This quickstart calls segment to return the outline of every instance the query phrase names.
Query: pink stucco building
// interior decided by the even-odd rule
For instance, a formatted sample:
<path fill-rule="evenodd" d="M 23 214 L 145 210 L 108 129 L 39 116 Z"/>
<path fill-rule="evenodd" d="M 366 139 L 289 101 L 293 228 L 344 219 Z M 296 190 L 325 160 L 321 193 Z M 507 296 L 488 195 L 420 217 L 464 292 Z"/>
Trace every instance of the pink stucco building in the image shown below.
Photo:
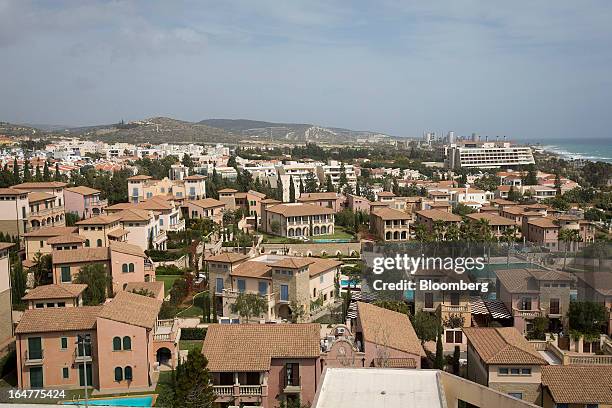
<path fill-rule="evenodd" d="M 88 218 L 102 214 L 102 209 L 108 205 L 108 201 L 100 198 L 100 191 L 86 186 L 78 186 L 64 189 L 65 211 L 76 214 L 81 218 Z"/>

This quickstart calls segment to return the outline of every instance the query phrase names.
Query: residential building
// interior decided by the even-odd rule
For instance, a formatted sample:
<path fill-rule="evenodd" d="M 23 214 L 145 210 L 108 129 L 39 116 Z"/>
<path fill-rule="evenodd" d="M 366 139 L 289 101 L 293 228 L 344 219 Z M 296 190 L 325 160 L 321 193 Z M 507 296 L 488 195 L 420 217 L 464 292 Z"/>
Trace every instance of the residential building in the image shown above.
<path fill-rule="evenodd" d="M 347 183 L 354 189 L 357 182 L 357 175 L 353 165 L 344 163 L 334 160 L 329 160 L 327 164 L 318 164 L 316 168 L 318 180 L 321 184 L 325 184 L 329 175 L 331 179 L 332 183 L 336 189 L 338 185 L 343 172 L 346 177 Z"/>
<path fill-rule="evenodd" d="M 481 212 L 477 213 L 472 213 L 467 215 L 467 218 L 472 222 L 478 223 L 481 220 L 486 222 L 490 228 L 493 236 L 498 239 L 502 237 L 507 229 L 511 228 L 515 228 L 515 235 L 517 230 L 515 222 L 509 219 L 492 212 Z"/>
<path fill-rule="evenodd" d="M 66 212 L 77 214 L 81 219 L 101 215 L 103 210 L 108 204 L 108 200 L 100 198 L 100 191 L 86 186 L 79 186 L 77 187 L 66 188 L 64 192 L 65 202 L 65 208 Z"/>
<path fill-rule="evenodd" d="M 263 210 L 262 219 L 266 223 L 261 225 L 265 232 L 276 235 L 287 237 L 304 237 L 322 235 L 330 235 L 334 234 L 334 210 L 329 208 L 323 207 L 317 205 L 300 203 L 289 203 L 270 206 L 264 206 Z"/>
<path fill-rule="evenodd" d="M 360 211 L 366 213 L 370 213 L 370 201 L 363 197 L 352 194 L 347 194 L 347 206 L 351 211 L 356 212 Z"/>
<path fill-rule="evenodd" d="M 157 319 L 162 302 L 156 299 L 127 292 L 120 292 L 108 302 L 99 306 L 89 306 L 30 309 L 25 311 L 16 329 L 17 343 L 17 380 L 20 389 L 47 388 L 76 389 L 84 387 L 85 381 L 101 393 L 123 393 L 129 391 L 146 391 L 154 389 L 160 364 L 176 365 L 180 330 L 175 320 L 161 321 Z M 90 344 L 77 343 L 78 336 L 89 336 Z"/>
<path fill-rule="evenodd" d="M 395 407 L 417 407 L 438 408 L 470 406 L 475 407 L 520 408 L 534 408 L 538 406 L 524 401 L 518 400 L 508 395 L 440 370 L 408 370 L 392 368 L 377 368 L 365 369 L 341 367 L 342 368 L 327 368 L 322 375 L 313 404 L 313 408 L 333 408 L 342 407 L 363 408 L 378 407 L 382 404 Z"/>
<path fill-rule="evenodd" d="M 42 255 L 51 253 L 52 249 L 52 243 L 57 242 L 52 238 L 75 234 L 79 231 L 77 227 L 69 227 L 61 226 L 53 227 L 48 227 L 42 228 L 23 234 L 26 260 L 33 261 L 39 252 Z"/>
<path fill-rule="evenodd" d="M 167 235 L 165 230 L 161 228 L 160 221 L 160 212 L 131 208 L 120 211 L 115 214 L 119 219 L 124 230 L 128 231 L 130 243 L 139 246 L 143 251 L 149 249 L 166 250 Z"/>
<path fill-rule="evenodd" d="M 36 191 L 36 192 L 28 192 L 28 201 L 30 209 L 28 219 L 29 229 L 35 230 L 49 226 L 65 226 L 65 211 L 63 206 L 57 206 L 56 204 L 57 200 L 55 195 L 49 193 Z"/>
<path fill-rule="evenodd" d="M 320 355 L 320 324 L 249 324 L 227 325 L 211 324 L 208 328 L 202 351 L 208 361 L 208 368 L 212 375 L 213 383 L 217 397 L 215 402 L 221 406 L 230 404 L 244 406 L 250 405 L 271 408 L 290 403 L 312 404 L 321 372 L 319 359 Z"/>
<path fill-rule="evenodd" d="M 446 163 L 448 167 L 452 169 L 465 168 L 489 168 L 512 167 L 524 165 L 535 164 L 531 148 L 526 146 L 514 146 L 509 142 L 492 142 L 464 141 L 456 144 L 452 144 L 448 147 Z"/>
<path fill-rule="evenodd" d="M 0 242 L 0 355 L 13 339 L 12 301 L 11 282 L 11 268 L 9 256 L 9 250 L 15 244 L 11 243 Z"/>
<path fill-rule="evenodd" d="M 222 213 L 225 208 L 225 204 L 221 201 L 210 198 L 204 198 L 206 199 L 192 200 L 185 201 L 183 205 L 183 210 L 186 215 L 185 218 L 195 219 L 208 218 L 218 224 L 222 224 L 223 215 Z"/>
<path fill-rule="evenodd" d="M 126 241 L 129 231 L 122 226 L 121 222 L 121 218 L 116 215 L 98 215 L 98 216 L 85 219 L 77 222 L 76 224 L 79 230 L 79 236 L 85 239 L 84 247 L 95 247 L 97 248 L 109 246 L 111 241 Z"/>
<path fill-rule="evenodd" d="M 105 213 L 110 215 L 117 214 L 124 210 L 133 209 L 148 211 L 152 211 L 159 216 L 159 228 L 164 231 L 171 232 L 177 232 L 185 230 L 185 220 L 181 218 L 181 212 L 180 207 L 174 199 L 170 196 L 153 196 L 152 198 L 136 203 L 120 203 L 104 208 Z"/>
<path fill-rule="evenodd" d="M 578 300 L 583 301 L 592 301 L 603 305 L 606 309 L 608 317 L 607 328 L 606 332 L 608 336 L 612 336 L 612 274 L 607 270 L 598 270 L 600 271 L 576 272 L 575 275 L 577 278 L 577 292 Z"/>
<path fill-rule="evenodd" d="M 180 179 L 172 180 L 168 178 L 158 180 L 146 175 L 139 175 L 128 178 L 128 194 L 130 202 L 136 203 L 157 196 L 165 196 L 169 195 L 173 197 L 177 200 L 198 200 L 206 198 L 205 181 L 206 177 L 201 175 L 191 175 Z"/>
<path fill-rule="evenodd" d="M 612 407 L 612 366 L 608 365 L 602 366 L 574 366 L 552 365 L 542 367 L 542 407 L 547 408 L 607 408 Z"/>
<path fill-rule="evenodd" d="M 248 192 L 240 192 L 236 189 L 227 188 L 218 191 L 219 195 L 219 201 L 225 204 L 225 208 L 234 210 L 238 208 L 242 208 L 247 216 L 252 217 L 257 216 L 259 220 L 261 217 L 261 202 L 265 197 L 266 195 L 250 189 Z"/>
<path fill-rule="evenodd" d="M 522 400 L 535 404 L 540 402 L 542 398 L 540 386 L 542 378 L 542 367 L 548 364 L 545 360 L 523 336 L 513 327 L 494 328 L 490 327 L 471 327 L 462 329 L 468 340 L 467 353 L 467 379 Z"/>
<path fill-rule="evenodd" d="M 322 206 L 320 207 L 330 208 L 334 210 L 334 212 L 339 212 L 344 209 L 343 202 L 343 196 L 337 193 L 333 192 L 319 192 L 315 193 L 305 193 L 299 194 L 298 202 L 312 204 Z"/>
<path fill-rule="evenodd" d="M 386 241 L 406 241 L 410 239 L 410 226 L 411 216 L 405 212 L 390 208 L 384 207 L 370 212 L 370 226 L 372 233 L 381 240 Z"/>
<path fill-rule="evenodd" d="M 291 320 L 293 315 L 292 307 L 300 307 L 303 312 L 302 319 L 308 319 L 310 313 L 333 304 L 336 297 L 335 282 L 339 275 L 342 262 L 330 259 L 288 257 L 276 255 L 263 255 L 249 259 L 238 254 L 223 253 L 205 259 L 208 266 L 211 285 L 211 294 L 217 303 L 217 311 L 220 316 L 236 318 L 237 314 L 232 308 L 240 293 L 254 293 L 264 298 L 267 303 L 266 311 L 260 316 L 253 316 L 254 320 L 263 319 L 267 321 L 283 320 Z"/>
<path fill-rule="evenodd" d="M 563 323 L 569 309 L 570 297 L 570 290 L 573 280 L 572 275 L 560 271 L 536 269 L 507 269 L 496 271 L 497 279 L 497 298 L 503 302 L 508 310 L 512 312 L 514 324 L 518 331 L 524 334 L 530 331 L 533 319 L 539 317 L 547 317 L 550 321 L 550 328 L 559 330 L 563 327 Z"/>
<path fill-rule="evenodd" d="M 14 236 L 20 237 L 26 232 L 30 231 L 29 220 L 29 215 L 30 209 L 27 191 L 10 188 L 0 188 L 0 230 L 7 234 Z"/>
<path fill-rule="evenodd" d="M 428 210 L 422 210 L 416 212 L 416 225 L 424 225 L 426 229 L 430 232 L 434 230 L 434 225 L 436 222 L 440 222 L 447 226 L 454 224 L 458 226 L 462 219 L 460 216 L 444 211 L 434 209 Z"/>
<path fill-rule="evenodd" d="M 29 309 L 37 309 L 59 307 L 76 307 L 83 306 L 83 300 L 82 295 L 88 285 L 84 284 L 61 283 L 63 284 L 56 284 L 42 285 L 28 290 L 26 295 L 21 299 L 27 303 Z"/>

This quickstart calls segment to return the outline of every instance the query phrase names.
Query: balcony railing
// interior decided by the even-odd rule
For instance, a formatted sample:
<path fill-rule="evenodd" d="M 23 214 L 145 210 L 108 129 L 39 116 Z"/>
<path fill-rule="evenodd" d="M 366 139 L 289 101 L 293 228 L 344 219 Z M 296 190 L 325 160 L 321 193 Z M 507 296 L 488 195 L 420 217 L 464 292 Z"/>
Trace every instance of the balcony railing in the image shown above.
<path fill-rule="evenodd" d="M 163 230 L 157 234 L 154 239 L 154 242 L 157 243 L 161 242 L 165 240 L 167 235 L 166 236 L 166 231 L 163 231 Z"/>
<path fill-rule="evenodd" d="M 468 313 L 469 311 L 469 307 L 467 304 L 461 305 L 451 305 L 441 304 L 441 310 L 442 312 L 455 313 Z"/>
<path fill-rule="evenodd" d="M 91 362 L 93 359 L 92 355 L 90 350 L 89 355 L 87 355 L 83 353 L 78 353 L 76 349 L 73 354 L 74 361 L 77 362 Z"/>
<path fill-rule="evenodd" d="M 246 395 L 244 396 L 251 395 L 261 395 L 262 393 L 262 389 L 261 385 L 240 385 L 239 387 L 239 391 L 240 395 Z"/>
<path fill-rule="evenodd" d="M 515 316 L 531 319 L 543 316 L 542 315 L 542 310 L 537 309 L 533 310 L 531 310 L 517 309 L 513 308 L 513 315 Z"/>
<path fill-rule="evenodd" d="M 85 208 L 98 208 L 107 207 L 108 205 L 108 200 L 106 199 L 101 199 L 99 200 L 86 202 L 85 204 Z"/>
<path fill-rule="evenodd" d="M 26 365 L 33 364 L 41 364 L 44 358 L 44 354 L 42 349 L 40 350 L 26 350 L 24 358 L 25 362 Z"/>
<path fill-rule="evenodd" d="M 157 319 L 154 330 L 153 339 L 155 341 L 174 341 L 179 335 L 180 329 L 178 324 L 178 320 L 174 319 Z"/>
<path fill-rule="evenodd" d="M 185 221 L 186 220 L 182 219 L 177 222 L 173 224 L 168 225 L 166 228 L 167 231 L 172 231 L 174 232 L 183 230 L 185 227 Z"/>
<path fill-rule="evenodd" d="M 219 397 L 227 397 L 250 396 L 258 396 L 262 395 L 262 385 L 214 385 L 213 387 L 215 394 Z"/>
<path fill-rule="evenodd" d="M 232 396 L 233 394 L 233 386 L 231 385 L 228 386 L 224 385 L 217 385 L 213 386 L 215 394 L 218 396 Z"/>

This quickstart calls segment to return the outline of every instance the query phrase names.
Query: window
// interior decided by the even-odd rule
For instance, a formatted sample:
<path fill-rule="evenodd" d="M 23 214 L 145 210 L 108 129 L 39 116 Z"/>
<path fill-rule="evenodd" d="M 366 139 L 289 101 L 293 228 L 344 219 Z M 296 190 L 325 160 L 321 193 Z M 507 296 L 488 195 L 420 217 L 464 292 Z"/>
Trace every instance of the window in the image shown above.
<path fill-rule="evenodd" d="M 588 404 L 587 403 L 586 408 L 599 408 L 599 404 Z"/>
<path fill-rule="evenodd" d="M 521 374 L 524 375 L 531 375 L 531 368 L 525 368 L 521 369 Z"/>
<path fill-rule="evenodd" d="M 560 308 L 559 299 L 555 299 L 551 298 L 550 301 L 550 309 L 549 313 L 552 314 L 560 314 Z"/>
<path fill-rule="evenodd" d="M 259 293 L 261 296 L 265 296 L 267 293 L 267 289 L 268 285 L 267 282 L 261 282 L 261 281 L 258 283 Z"/>
<path fill-rule="evenodd" d="M 124 338 L 123 336 L 123 350 L 131 350 L 131 339 L 129 336 L 125 336 Z"/>
<path fill-rule="evenodd" d="M 134 263 L 130 263 L 129 266 L 129 272 L 132 273 L 136 270 L 135 269 Z"/>
<path fill-rule="evenodd" d="M 114 371 L 114 375 L 115 381 L 119 382 L 123 380 L 123 371 L 121 367 L 115 367 Z"/>
<path fill-rule="evenodd" d="M 127 273 L 128 271 L 128 265 L 124 263 L 123 265 L 122 263 L 122 271 L 123 273 Z"/>
<path fill-rule="evenodd" d="M 510 370 L 510 374 L 513 375 L 519 375 L 520 373 L 520 369 L 516 368 L 511 368 Z"/>
<path fill-rule="evenodd" d="M 36 303 L 35 307 L 38 308 L 44 308 L 44 303 Z"/>
<path fill-rule="evenodd" d="M 223 292 L 224 286 L 223 278 L 216 278 L 216 293 L 221 293 Z"/>
<path fill-rule="evenodd" d="M 131 381 L 133 377 L 132 372 L 132 367 L 130 366 L 126 366 L 124 370 L 124 374 L 125 380 Z"/>
<path fill-rule="evenodd" d="M 433 293 L 429 292 L 424 294 L 424 300 L 425 308 L 433 308 Z"/>
<path fill-rule="evenodd" d="M 237 282 L 238 291 L 241 292 L 239 293 L 245 292 L 246 288 L 246 281 L 242 279 L 238 279 Z"/>
<path fill-rule="evenodd" d="M 97 247 L 102 247 L 102 241 L 103 240 L 99 239 L 97 241 Z"/>
<path fill-rule="evenodd" d="M 89 239 L 86 239 L 85 242 L 85 247 L 90 247 L 90 243 Z"/>
<path fill-rule="evenodd" d="M 69 377 L 69 371 L 68 367 L 63 367 L 62 370 L 62 375 L 63 379 L 68 379 Z"/>
<path fill-rule="evenodd" d="M 39 241 L 39 246 L 42 248 L 44 245 L 44 241 L 42 240 Z"/>
<path fill-rule="evenodd" d="M 460 295 L 458 292 L 455 292 L 451 293 L 451 305 L 454 306 L 458 306 L 460 303 Z"/>
<path fill-rule="evenodd" d="M 163 218 L 160 218 L 159 221 L 159 225 L 161 226 L 165 225 L 164 224 Z"/>
<path fill-rule="evenodd" d="M 322 273 L 319 280 L 320 283 L 324 283 L 324 276 Z"/>
<path fill-rule="evenodd" d="M 501 375 L 508 375 L 509 373 L 509 372 L 508 368 L 499 368 L 498 370 L 498 374 Z"/>
<path fill-rule="evenodd" d="M 280 285 L 280 300 L 283 301 L 288 301 L 289 296 L 288 291 L 288 285 Z"/>
<path fill-rule="evenodd" d="M 299 364 L 295 363 L 288 363 L 286 364 L 285 373 L 285 385 L 288 386 L 298 386 L 300 385 L 299 378 Z"/>
<path fill-rule="evenodd" d="M 514 392 L 508 393 L 510 396 L 518 399 L 522 399 L 523 398 L 523 394 L 519 392 L 520 393 Z"/>
<path fill-rule="evenodd" d="M 62 266 L 61 269 L 61 282 L 64 283 L 68 283 L 72 281 L 71 277 L 70 268 L 69 266 Z"/>
<path fill-rule="evenodd" d="M 119 337 L 114 337 L 113 340 L 113 351 L 120 351 L 121 349 L 121 338 Z"/>
<path fill-rule="evenodd" d="M 66 350 L 68 347 L 68 339 L 66 337 L 62 337 L 61 340 L 61 348 L 62 350 Z"/>
<path fill-rule="evenodd" d="M 57 305 L 57 307 L 65 307 L 65 302 L 58 302 Z"/>

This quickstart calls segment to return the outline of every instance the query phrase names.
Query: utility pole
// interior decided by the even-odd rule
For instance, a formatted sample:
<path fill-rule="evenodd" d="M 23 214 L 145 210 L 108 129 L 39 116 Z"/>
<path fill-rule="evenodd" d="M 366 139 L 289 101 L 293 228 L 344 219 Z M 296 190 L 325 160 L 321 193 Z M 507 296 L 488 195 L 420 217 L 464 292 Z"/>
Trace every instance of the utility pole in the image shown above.
<path fill-rule="evenodd" d="M 83 352 L 83 357 L 86 357 L 86 345 L 89 345 L 91 348 L 91 337 L 90 334 L 78 335 L 77 340 L 77 357 L 81 349 Z M 89 407 L 88 400 L 88 391 L 87 386 L 88 388 L 87 371 L 87 359 L 83 358 L 83 367 L 84 385 L 85 403 L 85 407 Z"/>

